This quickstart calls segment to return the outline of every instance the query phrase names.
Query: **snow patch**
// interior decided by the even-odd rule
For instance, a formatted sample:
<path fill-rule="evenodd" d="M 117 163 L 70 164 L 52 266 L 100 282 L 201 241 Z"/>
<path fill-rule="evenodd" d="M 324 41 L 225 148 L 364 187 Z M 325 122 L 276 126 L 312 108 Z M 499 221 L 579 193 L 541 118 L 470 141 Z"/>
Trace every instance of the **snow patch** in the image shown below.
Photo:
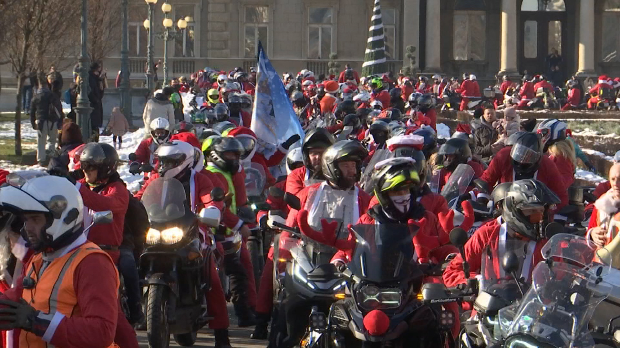
<path fill-rule="evenodd" d="M 612 156 L 608 156 L 603 153 L 602 152 L 590 149 L 582 149 L 583 152 L 587 154 L 599 157 L 601 157 L 608 161 L 613 162 L 614 158 Z"/>
<path fill-rule="evenodd" d="M 589 171 L 578 169 L 577 170 L 575 174 L 575 179 L 579 179 L 587 181 L 597 184 L 608 180 L 596 174 Z"/>

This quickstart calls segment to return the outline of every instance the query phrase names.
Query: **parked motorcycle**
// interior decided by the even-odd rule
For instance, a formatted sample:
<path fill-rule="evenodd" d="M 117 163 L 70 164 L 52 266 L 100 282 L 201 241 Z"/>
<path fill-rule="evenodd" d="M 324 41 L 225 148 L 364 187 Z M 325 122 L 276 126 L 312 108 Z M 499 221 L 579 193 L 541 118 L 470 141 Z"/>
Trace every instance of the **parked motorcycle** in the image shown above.
<path fill-rule="evenodd" d="M 139 259 L 139 271 L 146 287 L 146 322 L 149 347 L 168 347 L 171 333 L 177 343 L 183 346 L 192 346 L 196 340 L 198 330 L 208 322 L 204 289 L 209 287 L 208 278 L 204 276 L 205 262 L 211 259 L 209 249 L 202 249 L 198 221 L 213 228 L 219 224 L 220 216 L 219 210 L 211 208 L 204 208 L 197 217 L 190 209 L 183 186 L 177 179 L 157 178 L 147 187 L 141 200 L 147 211 L 151 226 L 146 237 L 146 247 Z M 223 191 L 218 188 L 213 191 L 211 196 L 223 198 Z"/>

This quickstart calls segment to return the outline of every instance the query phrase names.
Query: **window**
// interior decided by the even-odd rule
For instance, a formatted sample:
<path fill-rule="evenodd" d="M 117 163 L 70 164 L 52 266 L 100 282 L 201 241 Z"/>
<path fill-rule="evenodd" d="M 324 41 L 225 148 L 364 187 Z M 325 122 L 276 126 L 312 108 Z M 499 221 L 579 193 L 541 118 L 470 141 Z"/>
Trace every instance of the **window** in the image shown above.
<path fill-rule="evenodd" d="M 147 17 L 148 7 L 144 6 L 137 7 L 132 7 L 129 9 L 128 28 L 129 33 L 128 37 L 129 43 L 129 57 L 146 57 L 147 53 L 148 37 L 148 33 L 145 28 L 144 30 L 143 23 Z"/>
<path fill-rule="evenodd" d="M 244 13 L 245 17 L 244 22 L 244 58 L 252 58 L 257 56 L 258 52 L 258 44 L 259 40 L 265 50 L 268 46 L 268 34 L 269 12 L 269 7 L 265 6 L 246 6 Z"/>
<path fill-rule="evenodd" d="M 313 59 L 328 59 L 331 52 L 332 40 L 333 8 L 309 8 L 309 17 L 308 21 L 309 25 L 308 30 L 308 58 Z"/>
<path fill-rule="evenodd" d="M 537 27 L 538 23 L 535 21 L 529 20 L 524 22 L 524 54 L 525 58 L 531 58 L 529 59 L 537 58 L 538 54 L 538 32 Z"/>
<path fill-rule="evenodd" d="M 194 11 L 194 5 L 176 5 L 173 7 L 175 14 L 174 26 L 181 19 L 185 19 L 187 22 L 187 28 L 180 33 L 181 37 L 176 39 L 174 45 L 175 57 L 194 57 L 195 30 Z"/>
<path fill-rule="evenodd" d="M 607 0 L 605 4 L 602 23 L 602 58 L 604 62 L 620 62 L 620 58 L 618 53 L 620 50 L 620 33 L 618 30 L 620 23 L 620 0 Z"/>
<path fill-rule="evenodd" d="M 565 11 L 565 5 L 564 0 L 523 0 L 521 10 L 524 11 L 551 11 L 549 12 Z"/>
<path fill-rule="evenodd" d="M 486 16 L 485 12 L 479 11 L 455 11 L 454 18 L 454 33 L 453 52 L 455 60 L 472 60 L 477 61 L 484 60 L 486 56 Z"/>
<path fill-rule="evenodd" d="M 398 59 L 398 49 L 397 26 L 398 28 L 397 20 L 398 18 L 396 9 L 390 8 L 381 8 L 382 17 L 382 21 L 384 25 L 384 33 L 385 49 L 386 59 L 390 60 L 394 60 Z"/>

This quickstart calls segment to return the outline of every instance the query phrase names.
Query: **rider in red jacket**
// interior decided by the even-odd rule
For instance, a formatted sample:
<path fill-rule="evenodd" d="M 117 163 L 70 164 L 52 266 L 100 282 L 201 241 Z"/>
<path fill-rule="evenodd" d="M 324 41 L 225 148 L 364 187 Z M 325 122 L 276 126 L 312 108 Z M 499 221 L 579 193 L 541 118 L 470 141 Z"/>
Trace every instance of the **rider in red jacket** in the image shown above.
<path fill-rule="evenodd" d="M 587 104 L 588 109 L 596 109 L 598 103 L 605 99 L 600 96 L 604 91 L 602 90 L 609 90 L 613 87 L 608 83 L 609 78 L 605 75 L 600 76 L 597 84 L 592 87 L 589 91 L 590 97 Z"/>
<path fill-rule="evenodd" d="M 470 98 L 481 98 L 480 88 L 477 81 L 475 75 L 471 74 L 468 79 L 464 80 L 461 84 L 460 88 L 457 89 L 457 93 L 460 93 L 462 98 L 460 106 L 460 110 L 463 111 L 468 109 L 467 105 L 469 104 Z"/>
<path fill-rule="evenodd" d="M 334 136 L 324 128 L 315 128 L 306 134 L 302 147 L 302 154 L 304 166 L 293 170 L 287 177 L 286 192 L 296 195 L 304 188 L 310 184 L 315 183 L 322 180 L 321 167 L 321 159 L 325 149 L 334 144 L 335 140 Z"/>
<path fill-rule="evenodd" d="M 528 75 L 523 77 L 523 84 L 521 88 L 518 93 L 521 99 L 517 107 L 518 110 L 522 110 L 526 108 L 530 100 L 536 97 L 536 91 L 534 88 L 534 84 Z"/>

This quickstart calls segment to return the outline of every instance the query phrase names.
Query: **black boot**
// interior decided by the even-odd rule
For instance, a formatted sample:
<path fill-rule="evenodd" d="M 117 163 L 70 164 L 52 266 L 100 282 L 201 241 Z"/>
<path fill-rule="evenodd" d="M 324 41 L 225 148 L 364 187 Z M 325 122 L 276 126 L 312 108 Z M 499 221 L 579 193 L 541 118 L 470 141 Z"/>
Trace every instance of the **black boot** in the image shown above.
<path fill-rule="evenodd" d="M 238 327 L 248 327 L 256 325 L 256 319 L 253 312 L 248 305 L 247 301 L 241 300 L 233 304 L 234 310 L 236 315 L 238 319 Z"/>
<path fill-rule="evenodd" d="M 215 343 L 215 348 L 232 348 L 231 344 L 230 343 L 228 331 L 227 329 L 216 329 L 215 331 L 214 329 Z"/>
<path fill-rule="evenodd" d="M 252 339 L 263 340 L 267 339 L 269 334 L 268 327 L 271 318 L 270 314 L 262 313 L 256 313 L 256 325 L 254 331 L 250 336 Z"/>

